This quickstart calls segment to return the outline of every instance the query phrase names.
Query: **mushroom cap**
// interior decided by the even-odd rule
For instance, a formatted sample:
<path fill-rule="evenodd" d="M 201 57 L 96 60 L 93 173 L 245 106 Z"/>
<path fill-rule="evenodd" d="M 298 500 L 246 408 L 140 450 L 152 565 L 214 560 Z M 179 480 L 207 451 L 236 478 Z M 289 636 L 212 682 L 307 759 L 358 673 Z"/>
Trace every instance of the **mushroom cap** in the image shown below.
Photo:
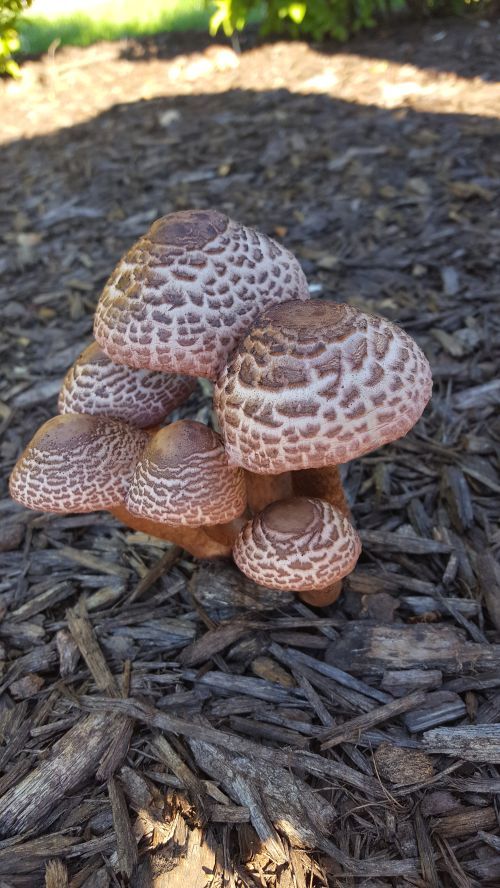
<path fill-rule="evenodd" d="M 244 474 L 241 469 L 230 467 L 220 438 L 212 429 L 196 421 L 182 420 L 165 427 L 152 436 L 137 466 L 127 495 L 127 508 L 135 515 L 173 525 L 195 526 L 210 525 L 228 522 L 241 515 L 246 505 L 246 491 Z"/>
<path fill-rule="evenodd" d="M 106 284 L 98 304 L 95 319 L 94 336 L 111 360 L 137 368 L 183 373 L 215 379 L 224 365 L 227 357 L 261 311 L 270 305 L 292 299 L 304 300 L 309 297 L 306 279 L 297 260 L 290 252 L 268 237 L 231 220 L 215 210 L 189 210 L 159 218 L 120 261 Z"/>
<path fill-rule="evenodd" d="M 245 525 L 238 537 L 233 549 L 234 560 L 244 574 L 263 586 L 297 592 L 318 590 L 327 588 L 341 579 L 353 570 L 361 551 L 361 545 L 358 535 L 346 517 L 323 499 L 297 497 L 272 503 Z"/>
<path fill-rule="evenodd" d="M 59 396 L 58 407 L 60 413 L 83 413 L 93 415 L 104 415 L 122 420 L 138 427 L 156 426 L 173 410 L 187 399 L 196 386 L 196 379 L 188 376 L 137 369 L 113 363 L 96 342 L 92 343 L 81 354 L 67 373 Z"/>
<path fill-rule="evenodd" d="M 312 300 L 306 303 L 290 302 L 267 309 L 259 318 L 231 357 L 215 386 L 214 403 L 225 447 L 232 465 L 240 465 L 251 471 L 265 474 L 344 463 L 406 434 L 418 420 L 431 395 L 432 382 L 429 364 L 416 343 L 401 329 L 383 318 L 368 315 L 348 305 Z"/>
<path fill-rule="evenodd" d="M 10 478 L 10 491 L 12 498 L 31 509 L 58 513 L 91 511 L 110 508 L 123 503 L 138 458 L 148 439 L 147 433 L 117 420 L 80 414 L 67 414 L 50 419 L 37 432 L 17 462 Z"/>

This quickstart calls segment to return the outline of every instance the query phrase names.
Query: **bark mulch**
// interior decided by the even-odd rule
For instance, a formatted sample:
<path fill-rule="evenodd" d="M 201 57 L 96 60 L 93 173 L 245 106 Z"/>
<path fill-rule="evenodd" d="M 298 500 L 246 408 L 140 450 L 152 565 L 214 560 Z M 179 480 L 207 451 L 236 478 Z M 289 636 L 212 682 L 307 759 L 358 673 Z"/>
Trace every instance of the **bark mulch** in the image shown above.
<path fill-rule="evenodd" d="M 325 886 L 452 888 L 500 884 L 500 506 L 500 212 L 500 27 L 444 21 L 360 39 L 343 50 L 282 42 L 245 45 L 242 55 L 194 37 L 66 50 L 27 64 L 22 82 L 0 84 L 1 351 L 0 632 L 0 886 L 104 888 L 108 886 L 319 888 Z M 26 512 L 9 501 L 6 481 L 15 459 L 38 425 L 55 413 L 58 387 L 69 364 L 91 338 L 92 315 L 102 284 L 125 249 L 160 214 L 190 206 L 213 206 L 282 240 L 301 260 L 315 295 L 345 301 L 396 320 L 418 340 L 434 366 L 433 402 L 409 437 L 346 466 L 345 481 L 365 550 L 337 605 L 315 612 L 291 596 L 258 589 L 225 562 L 197 563 L 180 550 L 124 528 L 106 514 L 54 516 Z M 210 403 L 201 387 L 181 413 L 210 420 Z"/>

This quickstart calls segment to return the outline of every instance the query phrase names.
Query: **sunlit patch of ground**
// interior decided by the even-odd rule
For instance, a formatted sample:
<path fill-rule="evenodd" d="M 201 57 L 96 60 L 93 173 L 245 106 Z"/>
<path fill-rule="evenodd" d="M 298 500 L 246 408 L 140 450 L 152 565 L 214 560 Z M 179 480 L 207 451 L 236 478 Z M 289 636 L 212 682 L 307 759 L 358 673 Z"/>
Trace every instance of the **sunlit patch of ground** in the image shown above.
<path fill-rule="evenodd" d="M 410 108 L 420 111 L 458 112 L 463 114 L 496 117 L 500 116 L 500 88 L 497 80 L 486 71 L 476 76 L 464 76 L 452 70 L 438 70 L 432 67 L 433 58 L 439 66 L 440 55 L 450 38 L 441 26 L 427 27 L 422 36 L 423 64 L 374 57 L 375 40 L 370 44 L 371 52 L 355 52 L 356 45 L 328 54 L 305 43 L 278 42 L 270 45 L 257 46 L 238 56 L 231 48 L 215 43 L 200 51 L 175 53 L 177 37 L 173 36 L 163 59 L 161 51 L 150 53 L 136 43 L 124 42 L 101 44 L 82 50 L 67 48 L 41 61 L 24 65 L 22 81 L 1 83 L 2 128 L 0 141 L 49 132 L 87 120 L 119 103 L 180 95 L 213 94 L 235 89 L 262 91 L 283 88 L 295 93 L 322 94 L 341 100 L 391 109 Z M 487 40 L 493 51 L 500 50 L 500 27 L 494 25 L 487 29 L 477 27 L 466 32 L 483 43 Z"/>

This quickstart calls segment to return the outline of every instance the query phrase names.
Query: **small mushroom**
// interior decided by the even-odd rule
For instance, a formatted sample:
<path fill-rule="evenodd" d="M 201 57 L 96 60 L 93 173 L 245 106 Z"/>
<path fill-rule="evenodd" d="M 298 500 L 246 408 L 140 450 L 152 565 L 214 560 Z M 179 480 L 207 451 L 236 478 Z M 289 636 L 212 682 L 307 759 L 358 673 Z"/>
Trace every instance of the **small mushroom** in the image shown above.
<path fill-rule="evenodd" d="M 387 320 L 361 312 L 351 306 L 312 300 L 307 303 L 291 302 L 271 307 L 262 314 L 231 357 L 216 383 L 213 399 L 229 462 L 256 473 L 269 474 L 341 464 L 405 435 L 418 420 L 431 395 L 432 381 L 428 362 L 416 343 L 401 329 Z"/>
<path fill-rule="evenodd" d="M 189 526 L 194 527 L 224 524 L 236 519 L 244 512 L 246 505 L 246 494 L 244 472 L 240 469 L 229 466 L 226 454 L 220 438 L 212 429 L 196 421 L 182 420 L 165 427 L 152 436 L 137 465 L 127 496 L 127 508 L 133 514 L 158 522 L 164 522 L 174 526 Z"/>
<path fill-rule="evenodd" d="M 302 598 L 312 604 L 319 606 L 335 600 L 340 592 L 340 580 L 353 570 L 361 550 L 359 537 L 347 518 L 329 503 L 317 498 L 298 497 L 273 503 L 256 515 L 242 529 L 233 548 L 233 556 L 236 563 L 245 575 L 261 585 L 271 588 L 298 592 Z"/>
<path fill-rule="evenodd" d="M 120 261 L 106 284 L 98 304 L 95 319 L 95 338 L 112 361 L 135 368 L 182 373 L 215 379 L 225 364 L 227 357 L 261 311 L 271 305 L 291 299 L 304 300 L 309 298 L 308 285 L 299 263 L 290 252 L 268 237 L 236 222 L 214 210 L 187 210 L 159 218 Z"/>
<path fill-rule="evenodd" d="M 115 419 L 77 414 L 66 414 L 51 419 L 40 428 L 17 462 L 10 478 L 10 493 L 12 498 L 29 508 L 53 513 L 86 512 L 113 507 L 123 503 L 137 461 L 147 442 L 147 433 Z"/>
<path fill-rule="evenodd" d="M 113 363 L 97 343 L 93 343 L 82 352 L 66 375 L 59 397 L 58 408 L 60 413 L 81 413 L 93 415 L 102 415 L 123 420 L 139 427 L 149 427 L 157 425 L 173 410 L 185 401 L 196 387 L 196 379 L 188 376 L 133 368 Z"/>

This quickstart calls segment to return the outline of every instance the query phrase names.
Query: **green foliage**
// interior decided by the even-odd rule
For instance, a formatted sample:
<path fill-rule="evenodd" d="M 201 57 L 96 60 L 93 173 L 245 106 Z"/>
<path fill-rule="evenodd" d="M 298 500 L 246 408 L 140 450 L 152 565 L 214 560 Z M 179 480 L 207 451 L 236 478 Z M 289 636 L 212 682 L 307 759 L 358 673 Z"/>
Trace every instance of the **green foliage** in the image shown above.
<path fill-rule="evenodd" d="M 20 43 L 17 28 L 19 17 L 26 8 L 31 5 L 32 0 L 0 0 L 0 74 L 8 74 L 15 77 L 19 75 L 19 70 L 18 66 L 13 58 L 13 54 L 19 49 Z"/>
<path fill-rule="evenodd" d="M 303 35 L 318 40 L 332 38 L 343 41 L 361 29 L 372 27 L 379 21 L 405 10 L 417 15 L 440 14 L 462 14 L 472 7 L 487 6 L 489 0 L 215 0 L 215 9 L 210 20 L 210 34 L 215 35 L 221 26 L 227 37 L 242 29 L 253 18 L 260 17 L 264 34 L 289 32 L 293 35 Z M 208 0 L 207 5 L 214 5 Z"/>
<path fill-rule="evenodd" d="M 210 14 L 204 6 L 204 0 L 125 0 L 101 0 L 97 3 L 86 0 L 37 0 L 29 14 L 23 17 L 20 23 L 21 52 L 32 54 L 44 53 L 56 40 L 58 45 L 68 45 L 87 46 L 102 40 L 114 40 L 124 38 L 140 38 L 159 33 L 190 30 L 207 30 Z"/>

